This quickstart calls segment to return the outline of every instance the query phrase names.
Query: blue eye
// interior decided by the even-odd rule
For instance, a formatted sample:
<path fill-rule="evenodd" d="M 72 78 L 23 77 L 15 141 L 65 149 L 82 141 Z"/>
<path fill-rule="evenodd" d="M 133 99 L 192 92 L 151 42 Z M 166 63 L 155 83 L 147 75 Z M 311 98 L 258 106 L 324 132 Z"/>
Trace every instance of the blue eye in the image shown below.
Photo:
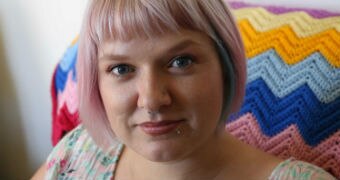
<path fill-rule="evenodd" d="M 112 68 L 111 71 L 113 73 L 118 76 L 122 76 L 134 71 L 134 70 L 131 66 L 124 64 L 120 64 L 122 65 L 118 65 Z"/>
<path fill-rule="evenodd" d="M 177 56 L 179 57 L 175 57 L 172 61 L 171 60 L 170 67 L 181 68 L 185 68 L 189 66 L 193 63 L 193 58 L 189 56 Z"/>

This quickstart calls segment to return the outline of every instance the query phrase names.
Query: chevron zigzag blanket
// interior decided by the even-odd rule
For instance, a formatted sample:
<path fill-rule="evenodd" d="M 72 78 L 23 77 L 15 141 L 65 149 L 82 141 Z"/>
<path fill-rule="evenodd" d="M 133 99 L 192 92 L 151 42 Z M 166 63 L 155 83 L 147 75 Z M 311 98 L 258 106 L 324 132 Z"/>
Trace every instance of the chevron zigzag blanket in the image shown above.
<path fill-rule="evenodd" d="M 340 179 L 340 15 L 324 11 L 301 9 L 293 9 L 278 7 L 255 6 L 243 3 L 233 2 L 231 6 L 236 17 L 246 48 L 248 76 L 245 100 L 240 112 L 232 116 L 225 126 L 228 131 L 241 140 L 256 147 L 285 159 L 292 156 L 298 159 L 307 161 L 322 167 Z M 73 42 L 56 68 L 53 78 L 51 90 L 53 103 L 53 129 L 52 140 L 54 145 L 61 139 L 64 134 L 74 128 L 79 122 L 77 108 L 77 104 L 75 67 L 77 54 L 77 44 Z"/>

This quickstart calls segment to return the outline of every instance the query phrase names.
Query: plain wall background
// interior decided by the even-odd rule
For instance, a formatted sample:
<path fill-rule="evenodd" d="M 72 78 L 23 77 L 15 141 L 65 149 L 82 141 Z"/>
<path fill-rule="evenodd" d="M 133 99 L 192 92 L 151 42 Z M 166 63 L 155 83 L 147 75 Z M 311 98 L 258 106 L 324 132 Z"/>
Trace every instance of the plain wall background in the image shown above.
<path fill-rule="evenodd" d="M 27 179 L 41 164 L 46 158 L 52 148 L 50 139 L 51 135 L 51 103 L 49 91 L 51 78 L 54 67 L 63 54 L 65 50 L 73 39 L 78 33 L 80 28 L 82 16 L 86 5 L 87 0 L 0 0 L 0 179 Z M 247 0 L 249 2 L 264 4 L 281 5 L 285 5 L 291 7 L 311 7 L 331 10 L 340 12 L 340 0 L 334 0 Z"/>
<path fill-rule="evenodd" d="M 43 162 L 46 158 L 52 148 L 51 141 L 51 116 L 50 83 L 51 78 L 54 67 L 63 54 L 65 50 L 78 33 L 81 25 L 82 14 L 86 6 L 86 0 L 0 0 L 0 179 L 28 179 Z"/>

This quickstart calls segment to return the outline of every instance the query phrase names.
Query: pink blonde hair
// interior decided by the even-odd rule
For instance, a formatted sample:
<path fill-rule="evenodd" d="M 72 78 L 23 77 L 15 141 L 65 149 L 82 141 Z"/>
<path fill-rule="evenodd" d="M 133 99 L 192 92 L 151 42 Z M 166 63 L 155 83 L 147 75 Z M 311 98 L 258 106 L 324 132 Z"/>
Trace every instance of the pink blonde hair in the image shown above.
<path fill-rule="evenodd" d="M 111 128 L 105 112 L 98 86 L 98 71 L 97 73 L 98 50 L 100 45 L 104 40 L 111 39 L 128 40 L 137 37 L 143 37 L 148 38 L 161 35 L 167 32 L 179 32 L 180 29 L 185 29 L 202 32 L 212 38 L 215 42 L 222 41 L 225 49 L 229 56 L 233 69 L 235 85 L 223 91 L 234 91 L 233 95 L 230 99 L 230 107 L 224 107 L 229 113 L 238 111 L 242 103 L 245 91 L 246 71 L 246 67 L 243 43 L 233 17 L 229 9 L 223 0 L 90 0 L 83 24 L 79 39 L 78 59 L 77 70 L 79 102 L 79 112 L 82 122 L 96 143 L 102 147 L 107 148 L 113 143 L 114 133 Z"/>

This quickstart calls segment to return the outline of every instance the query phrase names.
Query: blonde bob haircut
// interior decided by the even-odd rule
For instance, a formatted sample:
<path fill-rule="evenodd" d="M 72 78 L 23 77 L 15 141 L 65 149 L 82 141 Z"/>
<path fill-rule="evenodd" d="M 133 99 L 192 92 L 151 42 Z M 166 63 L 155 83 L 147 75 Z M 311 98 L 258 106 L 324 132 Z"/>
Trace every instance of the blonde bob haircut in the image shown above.
<path fill-rule="evenodd" d="M 111 128 L 102 102 L 98 84 L 98 71 L 97 67 L 98 59 L 98 49 L 102 42 L 109 39 L 118 40 L 129 40 L 138 37 L 150 38 L 163 35 L 170 32 L 177 33 L 182 29 L 202 32 L 211 38 L 216 44 L 216 50 L 220 55 L 220 63 L 223 74 L 224 86 L 224 102 L 221 116 L 221 120 L 226 120 L 229 114 L 238 111 L 242 103 L 245 90 L 246 68 L 244 50 L 240 35 L 232 15 L 224 0 L 90 0 L 83 23 L 82 30 L 79 37 L 79 42 L 77 72 L 79 103 L 79 111 L 80 119 L 91 136 L 98 145 L 105 149 L 111 146 L 114 141 L 114 133 Z"/>

